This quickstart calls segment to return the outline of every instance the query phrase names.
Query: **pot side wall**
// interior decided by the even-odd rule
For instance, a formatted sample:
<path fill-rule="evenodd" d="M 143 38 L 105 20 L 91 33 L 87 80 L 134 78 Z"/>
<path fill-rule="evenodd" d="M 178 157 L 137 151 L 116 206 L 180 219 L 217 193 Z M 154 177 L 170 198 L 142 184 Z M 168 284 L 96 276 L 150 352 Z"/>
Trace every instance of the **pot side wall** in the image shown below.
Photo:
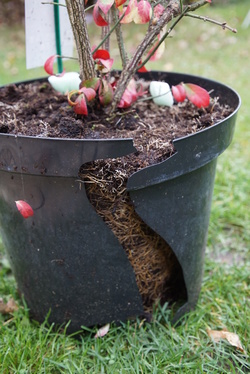
<path fill-rule="evenodd" d="M 89 325 L 102 324 L 111 321 L 125 320 L 143 314 L 143 308 L 141 299 L 135 280 L 135 276 L 126 255 L 117 239 L 94 210 L 86 197 L 84 188 L 74 178 L 63 178 L 23 175 L 2 172 L 0 180 L 0 212 L 1 232 L 8 254 L 12 268 L 18 284 L 19 291 L 23 294 L 34 318 L 41 322 L 50 310 L 50 320 L 59 324 L 72 320 L 69 330 L 77 331 L 81 325 Z M 15 201 L 24 187 L 24 196 L 34 208 L 34 216 L 26 220 L 20 215 L 15 206 Z"/>
<path fill-rule="evenodd" d="M 69 332 L 78 330 L 83 325 L 90 326 L 114 321 L 123 320 L 143 314 L 143 308 L 132 268 L 123 249 L 116 238 L 100 217 L 96 213 L 86 197 L 84 184 L 77 181 L 78 170 L 82 164 L 99 158 L 118 157 L 135 151 L 131 139 L 106 140 L 102 141 L 47 139 L 0 134 L 0 222 L 3 239 L 20 292 L 23 293 L 33 316 L 42 322 L 51 309 L 50 320 L 59 324 L 71 320 Z M 195 306 L 199 294 L 202 277 L 202 269 L 217 158 L 231 142 L 240 101 L 238 95 L 231 89 L 221 84 L 198 77 L 172 73 L 157 73 L 152 79 L 160 78 L 174 85 L 181 81 L 199 84 L 209 90 L 214 89 L 217 95 L 234 108 L 234 112 L 229 118 L 199 133 L 176 140 L 174 144 L 177 151 L 174 155 L 162 163 L 143 169 L 131 176 L 128 182 L 128 189 L 136 211 L 148 225 L 161 235 L 172 248 L 181 264 L 188 294 L 188 301 L 177 313 L 176 318 Z M 15 200 L 26 199 L 35 210 L 34 216 L 26 220 L 21 217 L 15 206 Z M 152 78 L 151 74 L 145 78 Z"/>

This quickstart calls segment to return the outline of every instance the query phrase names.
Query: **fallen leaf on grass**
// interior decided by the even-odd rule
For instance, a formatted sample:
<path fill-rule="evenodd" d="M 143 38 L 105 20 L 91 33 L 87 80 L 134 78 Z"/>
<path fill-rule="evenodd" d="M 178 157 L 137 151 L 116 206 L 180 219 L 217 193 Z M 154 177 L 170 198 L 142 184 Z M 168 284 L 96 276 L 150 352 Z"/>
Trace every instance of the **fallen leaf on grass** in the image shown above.
<path fill-rule="evenodd" d="M 235 347 L 241 351 L 242 352 L 244 352 L 244 350 L 240 341 L 239 336 L 235 333 L 230 332 L 223 330 L 219 331 L 215 330 L 207 330 L 208 335 L 209 335 L 212 340 L 217 343 L 218 342 L 222 339 L 225 340 L 227 340 L 229 344 Z"/>
<path fill-rule="evenodd" d="M 110 324 L 106 324 L 106 325 L 100 328 L 97 332 L 95 336 L 95 338 L 97 338 L 105 336 L 108 332 L 110 327 Z"/>
<path fill-rule="evenodd" d="M 18 310 L 18 307 L 13 298 L 10 298 L 7 303 L 4 303 L 3 299 L 0 299 L 0 313 L 3 314 L 8 314 L 12 313 L 17 310 Z"/>

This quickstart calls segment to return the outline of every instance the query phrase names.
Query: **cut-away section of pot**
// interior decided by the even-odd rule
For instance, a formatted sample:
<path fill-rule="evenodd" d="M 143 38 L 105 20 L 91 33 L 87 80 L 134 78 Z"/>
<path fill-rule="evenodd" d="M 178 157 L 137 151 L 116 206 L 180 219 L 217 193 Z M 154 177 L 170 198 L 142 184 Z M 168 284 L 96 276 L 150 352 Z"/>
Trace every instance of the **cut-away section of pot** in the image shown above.
<path fill-rule="evenodd" d="M 96 211 L 102 218 L 118 239 L 125 251 L 129 261 L 134 270 L 136 281 L 143 303 L 145 313 L 151 314 L 154 307 L 157 303 L 163 304 L 167 302 L 171 304 L 176 301 L 187 302 L 187 294 L 182 269 L 173 251 L 166 241 L 149 226 L 148 226 L 136 212 L 126 187 L 128 177 L 124 162 L 120 159 L 100 160 L 84 164 L 81 168 L 79 175 L 84 180 L 86 192 L 89 200 Z M 152 215 L 158 213 L 152 211 Z"/>

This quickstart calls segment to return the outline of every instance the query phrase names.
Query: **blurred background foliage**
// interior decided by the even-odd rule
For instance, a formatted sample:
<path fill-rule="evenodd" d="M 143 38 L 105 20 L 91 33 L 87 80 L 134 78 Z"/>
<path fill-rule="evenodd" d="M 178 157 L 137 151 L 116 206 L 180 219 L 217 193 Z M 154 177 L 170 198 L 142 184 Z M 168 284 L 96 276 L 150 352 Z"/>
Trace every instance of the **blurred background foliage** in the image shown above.
<path fill-rule="evenodd" d="M 24 21 L 24 0 L 1 0 L 0 3 L 0 25 L 4 23 L 5 24 L 11 25 L 16 23 L 20 23 Z"/>
<path fill-rule="evenodd" d="M 0 3 L 0 24 L 2 23 L 10 25 L 12 24 L 25 22 L 24 21 L 24 1 L 26 0 L 1 0 Z M 216 4 L 225 4 L 225 5 L 229 3 L 241 3 L 245 1 L 245 0 L 212 0 L 212 5 L 216 6 Z M 183 0 L 183 3 L 190 3 L 195 2 L 195 0 Z"/>

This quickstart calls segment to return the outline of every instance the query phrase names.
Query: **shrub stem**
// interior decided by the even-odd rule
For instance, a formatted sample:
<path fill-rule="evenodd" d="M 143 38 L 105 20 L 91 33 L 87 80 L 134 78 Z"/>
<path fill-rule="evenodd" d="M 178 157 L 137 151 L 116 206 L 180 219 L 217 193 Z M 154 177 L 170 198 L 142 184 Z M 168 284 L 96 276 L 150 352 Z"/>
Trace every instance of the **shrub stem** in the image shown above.
<path fill-rule="evenodd" d="M 77 50 L 78 54 L 80 69 L 80 78 L 83 80 L 89 79 L 96 76 L 94 60 L 92 56 L 91 48 L 89 39 L 88 35 L 87 24 L 84 9 L 84 1 L 80 0 L 66 0 L 66 4 L 69 17 L 73 32 Z"/>

